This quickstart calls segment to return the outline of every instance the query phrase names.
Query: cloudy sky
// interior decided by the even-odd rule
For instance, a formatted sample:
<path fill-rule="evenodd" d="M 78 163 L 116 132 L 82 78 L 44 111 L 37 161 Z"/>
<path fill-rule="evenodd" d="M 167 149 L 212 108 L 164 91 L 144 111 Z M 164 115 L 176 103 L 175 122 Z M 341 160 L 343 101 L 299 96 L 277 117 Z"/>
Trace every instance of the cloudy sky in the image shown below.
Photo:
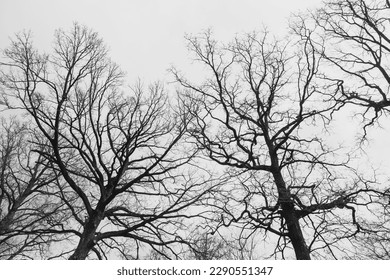
<path fill-rule="evenodd" d="M 286 31 L 288 17 L 291 13 L 305 10 L 319 5 L 320 0 L 282 0 L 276 1 L 254 0 L 119 0 L 70 0 L 66 1 L 58 0 L 36 0 L 32 1 L 18 0 L 0 0 L 0 48 L 6 47 L 10 37 L 16 32 L 23 30 L 32 30 L 36 45 L 40 48 L 49 49 L 55 28 L 69 29 L 74 21 L 84 24 L 98 32 L 103 38 L 111 51 L 111 56 L 128 74 L 129 79 L 141 78 L 149 80 L 166 79 L 167 74 L 166 69 L 172 64 L 179 66 L 189 60 L 185 44 L 184 37 L 185 33 L 194 34 L 211 27 L 218 38 L 229 41 L 238 33 L 260 30 L 264 24 L 273 32 L 281 34 Z"/>

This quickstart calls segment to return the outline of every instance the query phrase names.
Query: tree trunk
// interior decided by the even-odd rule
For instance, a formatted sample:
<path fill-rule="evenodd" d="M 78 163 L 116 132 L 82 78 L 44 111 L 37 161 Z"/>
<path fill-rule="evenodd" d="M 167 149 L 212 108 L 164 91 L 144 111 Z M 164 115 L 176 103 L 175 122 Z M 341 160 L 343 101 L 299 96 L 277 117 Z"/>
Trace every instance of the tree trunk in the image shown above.
<path fill-rule="evenodd" d="M 296 212 L 291 195 L 287 189 L 281 173 L 278 171 L 273 172 L 274 179 L 278 190 L 279 196 L 279 200 L 282 210 L 282 215 L 286 222 L 288 231 L 288 235 L 292 243 L 297 260 L 310 260 L 310 253 L 305 241 L 303 235 Z"/>
<path fill-rule="evenodd" d="M 103 212 L 97 213 L 96 211 L 88 220 L 84 226 L 83 232 L 80 239 L 78 244 L 74 252 L 69 258 L 69 260 L 85 260 L 91 250 L 95 245 L 96 240 L 95 239 L 96 231 L 103 217 Z"/>

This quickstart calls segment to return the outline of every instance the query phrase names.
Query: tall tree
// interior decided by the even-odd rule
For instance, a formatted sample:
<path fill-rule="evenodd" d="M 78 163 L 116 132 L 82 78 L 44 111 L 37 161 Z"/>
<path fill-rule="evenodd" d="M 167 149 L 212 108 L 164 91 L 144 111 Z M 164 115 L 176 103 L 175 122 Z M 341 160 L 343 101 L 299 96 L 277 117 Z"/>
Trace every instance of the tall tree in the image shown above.
<path fill-rule="evenodd" d="M 325 2 L 323 7 L 309 14 L 304 14 L 295 18 L 293 28 L 295 32 L 301 36 L 306 36 L 310 33 L 310 40 L 315 48 L 315 52 L 326 62 L 321 69 L 322 76 L 328 85 L 327 92 L 339 103 L 345 105 L 354 112 L 354 117 L 361 116 L 363 132 L 360 143 L 369 139 L 368 128 L 376 124 L 381 125 L 384 116 L 388 116 L 390 105 L 389 85 L 390 81 L 389 63 L 390 45 L 389 29 L 390 1 L 366 0 L 346 0 L 334 1 L 330 0 Z M 360 258 L 389 258 L 387 247 L 389 247 L 389 231 L 390 225 L 388 217 L 389 188 L 386 179 L 374 178 L 380 192 L 372 198 L 368 212 L 366 222 L 371 231 L 364 235 L 356 236 L 361 249 L 354 257 Z M 368 163 L 360 161 L 358 165 L 366 167 Z M 373 130 L 371 136 L 374 137 L 375 133 Z M 367 146 L 361 146 L 363 150 Z"/>
<path fill-rule="evenodd" d="M 193 155 L 191 148 L 185 145 L 184 137 L 190 116 L 178 107 L 171 105 L 161 84 L 151 85 L 146 92 L 141 83 L 123 93 L 123 72 L 108 57 L 107 50 L 97 33 L 75 23 L 69 33 L 60 29 L 56 32 L 53 54 L 41 55 L 33 47 L 29 34 L 19 34 L 4 53 L 8 61 L 2 62 L 2 85 L 7 96 L 5 102 L 9 107 L 18 108 L 26 111 L 48 143 L 48 149 L 40 152 L 40 156 L 49 162 L 71 190 L 62 194 L 62 199 L 72 215 L 72 221 L 64 227 L 70 233 L 69 241 L 78 244 L 73 248 L 68 244 L 70 259 L 85 259 L 93 252 L 98 259 L 114 257 L 115 252 L 126 258 L 139 258 L 140 246 L 145 243 L 153 248 L 183 242 L 179 232 L 184 217 L 190 218 L 199 214 L 185 212 L 188 206 L 195 204 L 208 189 L 201 189 L 200 181 L 192 178 L 193 170 L 186 173 L 177 170 L 190 161 Z"/>
<path fill-rule="evenodd" d="M 226 187 L 214 204 L 218 209 L 219 223 L 216 227 L 237 225 L 243 229 L 276 234 L 274 250 L 275 257 L 285 258 L 291 245 L 297 259 L 310 259 L 313 255 L 318 258 L 337 258 L 343 255 L 344 241 L 365 230 L 360 217 L 359 205 L 368 201 L 378 193 L 366 185 L 348 165 L 348 157 L 338 156 L 336 150 L 328 147 L 325 137 L 333 112 L 342 106 L 332 96 L 327 94 L 321 79 L 317 78 L 321 57 L 315 51 L 315 47 L 309 37 L 302 37 L 299 42 L 291 43 L 270 39 L 268 33 L 252 34 L 237 39 L 227 46 L 220 45 L 212 37 L 210 31 L 202 35 L 188 38 L 189 47 L 195 57 L 208 71 L 204 82 L 200 84 L 193 83 L 174 68 L 172 72 L 191 102 L 189 108 L 192 112 L 191 131 L 199 149 L 211 160 L 226 168 L 233 180 L 230 189 Z M 294 45 L 299 49 L 295 52 L 291 51 Z"/>

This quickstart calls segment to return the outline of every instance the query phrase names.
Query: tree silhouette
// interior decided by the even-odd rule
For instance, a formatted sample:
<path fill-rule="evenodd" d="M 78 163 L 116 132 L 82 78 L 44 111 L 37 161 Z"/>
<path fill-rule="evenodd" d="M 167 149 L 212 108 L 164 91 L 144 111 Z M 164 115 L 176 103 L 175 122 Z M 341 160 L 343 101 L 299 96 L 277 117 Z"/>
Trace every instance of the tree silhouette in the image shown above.
<path fill-rule="evenodd" d="M 389 27 L 390 1 L 362 0 L 343 0 L 341 1 L 326 1 L 323 7 L 310 14 L 304 14 L 295 18 L 293 30 L 302 37 L 308 37 L 315 48 L 315 52 L 326 61 L 321 70 L 322 77 L 328 84 L 327 92 L 339 103 L 353 110 L 355 116 L 361 116 L 363 133 L 360 139 L 360 145 L 369 139 L 368 128 L 377 125 L 381 126 L 381 120 L 389 114 L 390 101 L 388 89 L 389 81 L 389 62 L 387 58 L 390 50 L 388 31 Z M 373 182 L 380 191 L 371 201 L 365 222 L 372 231 L 363 235 L 356 236 L 360 249 L 352 258 L 390 258 L 386 249 L 389 245 L 389 221 L 387 217 L 389 193 L 388 181 L 382 179 L 374 178 Z M 359 147 L 364 151 L 366 146 Z M 365 165 L 362 161 L 359 165 Z"/>
<path fill-rule="evenodd" d="M 125 74 L 109 57 L 108 49 L 96 32 L 75 23 L 69 31 L 56 30 L 52 53 L 43 53 L 34 48 L 30 32 L 18 33 L 4 52 L 0 62 L 0 101 L 2 118 L 0 131 L 0 258 L 7 259 L 44 258 L 97 259 L 123 258 L 128 259 L 250 259 L 259 257 L 258 248 L 271 248 L 260 257 L 281 259 L 291 258 L 302 259 L 389 259 L 389 188 L 382 175 L 358 157 L 353 145 L 339 146 L 334 140 L 333 129 L 353 109 L 362 120 L 363 140 L 367 139 L 368 129 L 389 113 L 389 69 L 390 37 L 388 33 L 390 1 L 330 0 L 320 9 L 293 17 L 289 36 L 280 40 L 272 37 L 267 31 L 242 34 L 226 45 L 214 39 L 211 30 L 186 38 L 189 49 L 201 71 L 191 78 L 175 68 L 170 69 L 178 88 L 174 97 L 159 82 L 144 86 L 140 80 L 132 86 L 125 86 Z"/>
<path fill-rule="evenodd" d="M 0 256 L 5 259 L 26 258 L 45 258 L 51 245 L 62 240 L 62 236 L 57 235 L 58 230 L 62 230 L 62 223 L 66 222 L 67 217 L 60 199 L 55 196 L 59 193 L 53 190 L 57 179 L 47 165 L 47 161 L 34 150 L 42 150 L 45 146 L 31 145 L 31 137 L 27 125 L 22 124 L 14 119 L 8 121 L 1 119 L 0 153 L 1 157 L 0 170 Z"/>
<path fill-rule="evenodd" d="M 113 257 L 115 251 L 125 258 L 138 258 L 142 243 L 152 247 L 165 246 L 183 242 L 179 232 L 184 217 L 190 219 L 193 215 L 184 211 L 187 207 L 198 202 L 200 197 L 208 191 L 193 176 L 194 171 L 182 172 L 177 169 L 191 161 L 193 153 L 183 139 L 190 116 L 169 103 L 168 97 L 161 84 L 151 85 L 146 92 L 140 82 L 127 93 L 123 93 L 123 73 L 108 57 L 107 50 L 97 33 L 75 23 L 70 32 L 58 30 L 55 35 L 54 54 L 41 56 L 33 47 L 29 34 L 19 34 L 4 53 L 8 60 L 1 63 L 3 67 L 2 85 L 6 94 L 5 102 L 10 108 L 26 110 L 49 146 L 38 152 L 43 159 L 53 166 L 53 170 L 64 179 L 67 191 L 60 194 L 73 219 L 65 227 L 69 243 L 76 243 L 75 248 L 68 244 L 62 247 L 70 249 L 60 255 L 74 259 L 85 259 L 92 251 L 98 259 Z"/>
<path fill-rule="evenodd" d="M 382 115 L 388 115 L 390 106 L 390 99 L 388 91 L 388 84 L 390 83 L 388 55 L 390 51 L 390 39 L 387 33 L 389 27 L 390 5 L 389 1 L 365 0 L 344 0 L 340 1 L 327 1 L 323 8 L 319 9 L 310 16 L 302 16 L 296 29 L 301 33 L 312 33 L 311 39 L 319 54 L 330 64 L 322 70 L 329 82 L 334 84 L 335 90 L 335 96 L 341 103 L 352 104 L 364 109 L 361 114 L 364 122 L 364 136 L 366 136 L 366 128 L 371 125 Z M 309 23 L 311 17 L 312 24 Z"/>
<path fill-rule="evenodd" d="M 344 241 L 368 229 L 360 218 L 364 215 L 360 208 L 382 193 L 356 173 L 354 169 L 348 166 L 348 156 L 337 156 L 337 150 L 327 145 L 325 132 L 330 126 L 333 113 L 343 106 L 326 91 L 327 85 L 318 75 L 322 57 L 317 52 L 309 37 L 301 37 L 298 42 L 277 41 L 270 39 L 267 33 L 249 35 L 237 39 L 227 46 L 218 44 L 208 31 L 198 37 L 188 37 L 189 47 L 198 62 L 205 66 L 208 71 L 204 82 L 198 85 L 186 78 L 175 68 L 171 71 L 191 101 L 188 106 L 193 115 L 191 131 L 199 149 L 212 161 L 226 167 L 226 172 L 231 175 L 232 181 L 220 194 L 214 205 L 218 210 L 216 230 L 221 227 L 237 227 L 247 231 L 276 234 L 274 256 L 285 258 L 291 245 L 297 259 L 310 259 L 312 254 L 316 257 L 337 258 L 343 256 Z M 297 52 L 291 52 L 292 45 L 298 46 Z"/>

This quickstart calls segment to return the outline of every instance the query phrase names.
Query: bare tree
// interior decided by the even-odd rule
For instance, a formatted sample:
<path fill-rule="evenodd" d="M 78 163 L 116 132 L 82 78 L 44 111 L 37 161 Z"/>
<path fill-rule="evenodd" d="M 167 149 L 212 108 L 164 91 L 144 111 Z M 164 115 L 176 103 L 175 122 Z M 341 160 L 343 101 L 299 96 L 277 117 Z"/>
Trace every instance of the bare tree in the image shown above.
<path fill-rule="evenodd" d="M 55 197 L 54 184 L 56 180 L 43 157 L 33 151 L 45 148 L 30 144 L 31 136 L 27 127 L 14 119 L 7 121 L 1 118 L 0 156 L 0 257 L 5 259 L 24 258 L 45 258 L 52 244 L 61 241 L 62 236 L 57 236 L 57 231 L 61 229 L 60 225 L 66 221 L 66 216 L 60 199 Z"/>
<path fill-rule="evenodd" d="M 188 256 L 186 256 L 186 259 L 206 260 L 241 260 L 256 259 L 255 252 L 255 244 L 253 238 L 244 238 L 236 240 L 232 238 L 228 239 L 222 235 L 216 234 L 212 234 L 205 232 L 195 232 L 192 237 L 190 243 Z"/>
<path fill-rule="evenodd" d="M 170 245 L 183 242 L 180 229 L 184 227 L 184 218 L 188 219 L 199 214 L 185 211 L 188 206 L 196 204 L 201 196 L 207 192 L 198 179 L 193 178 L 194 169 L 185 172 L 178 169 L 189 163 L 194 153 L 184 138 L 190 115 L 170 104 L 168 97 L 161 84 L 151 85 L 146 92 L 140 82 L 126 93 L 122 92 L 123 73 L 108 57 L 107 50 L 97 33 L 75 23 L 70 33 L 59 29 L 55 35 L 54 53 L 50 55 L 41 55 L 33 47 L 29 34 L 20 34 L 4 52 L 7 60 L 2 63 L 2 85 L 7 97 L 4 101 L 9 107 L 25 110 L 32 118 L 40 132 L 49 143 L 48 151 L 40 151 L 40 156 L 52 164 L 54 172 L 63 177 L 70 191 L 62 192 L 61 197 L 72 215 L 72 220 L 63 229 L 70 233 L 67 245 L 63 246 L 66 250 L 60 252 L 58 256 L 67 256 L 71 259 L 85 259 L 93 252 L 98 259 L 116 257 L 116 253 L 125 258 L 139 258 L 144 244 L 153 248 L 164 247 L 175 255 Z"/>
<path fill-rule="evenodd" d="M 388 33 L 389 27 L 390 1 L 366 0 L 343 0 L 341 1 L 326 1 L 324 7 L 313 12 L 311 16 L 303 15 L 295 29 L 306 33 L 311 31 L 313 44 L 317 44 L 316 49 L 330 65 L 322 70 L 325 74 L 328 81 L 334 84 L 335 96 L 340 102 L 357 105 L 365 110 L 361 113 L 365 124 L 364 131 L 366 137 L 366 128 L 371 125 L 381 116 L 389 113 L 390 103 L 389 89 L 390 77 L 389 68 L 390 38 Z"/>
<path fill-rule="evenodd" d="M 380 124 L 381 117 L 388 115 L 390 106 L 389 85 L 389 60 L 390 44 L 388 31 L 389 27 L 390 1 L 364 0 L 342 0 L 340 1 L 326 1 L 323 7 L 309 14 L 304 14 L 296 17 L 292 29 L 298 34 L 304 37 L 310 34 L 310 40 L 314 47 L 317 55 L 322 56 L 327 63 L 321 69 L 323 79 L 327 81 L 328 87 L 327 92 L 333 95 L 335 100 L 341 104 L 348 105 L 362 118 L 363 132 L 360 143 L 367 140 L 368 133 L 367 129 L 375 124 Z M 353 256 L 357 258 L 388 259 L 389 233 L 388 207 L 389 193 L 388 181 L 384 180 L 374 180 L 380 191 L 371 201 L 370 206 L 366 208 L 371 212 L 365 221 L 371 230 L 363 235 L 356 236 L 356 241 L 359 245 L 360 250 Z M 363 166 L 367 164 L 360 161 L 359 165 Z M 366 146 L 360 146 L 363 150 Z"/>
<path fill-rule="evenodd" d="M 191 133 L 201 151 L 212 161 L 226 168 L 232 179 L 230 186 L 225 186 L 214 206 L 218 209 L 216 218 L 219 222 L 216 228 L 234 226 L 242 231 L 261 231 L 265 234 L 275 234 L 274 257 L 286 258 L 291 244 L 297 259 L 310 259 L 312 255 L 318 258 L 339 258 L 345 255 L 350 238 L 368 229 L 360 218 L 363 213 L 360 205 L 366 205 L 373 197 L 382 195 L 373 186 L 360 178 L 353 169 L 348 167 L 348 155 L 338 155 L 338 150 L 327 146 L 325 137 L 334 112 L 342 106 L 327 91 L 322 79 L 317 77 L 321 60 L 309 36 L 300 38 L 299 42 L 288 43 L 270 39 L 268 34 L 252 34 L 237 39 L 227 46 L 220 45 L 212 37 L 209 31 L 199 37 L 188 37 L 189 48 L 197 59 L 209 72 L 208 77 L 199 85 L 191 82 L 175 69 L 171 70 L 191 102 L 189 107 L 193 115 Z"/>
<path fill-rule="evenodd" d="M 201 260 L 226 259 L 232 259 L 232 255 L 230 249 L 225 245 L 229 245 L 223 239 L 219 239 L 215 236 L 212 236 L 206 233 L 198 236 L 192 240 L 192 248 L 190 258 Z"/>

